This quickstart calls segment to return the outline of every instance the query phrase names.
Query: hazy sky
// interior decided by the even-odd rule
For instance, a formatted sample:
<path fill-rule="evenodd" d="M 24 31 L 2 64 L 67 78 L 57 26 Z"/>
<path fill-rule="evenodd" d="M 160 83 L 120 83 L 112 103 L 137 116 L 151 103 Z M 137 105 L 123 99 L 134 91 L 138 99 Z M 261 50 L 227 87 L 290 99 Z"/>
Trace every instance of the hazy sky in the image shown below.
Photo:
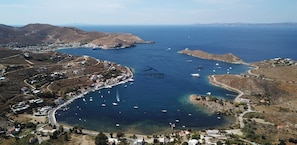
<path fill-rule="evenodd" d="M 184 24 L 207 23 L 232 23 L 236 22 L 249 23 L 263 23 L 286 22 L 297 22 L 297 0 L 0 0 L 0 24 L 16 25 L 32 23 L 46 23 L 59 25 L 68 24 L 109 24 L 114 25 L 139 24 L 143 25 L 156 24 Z"/>

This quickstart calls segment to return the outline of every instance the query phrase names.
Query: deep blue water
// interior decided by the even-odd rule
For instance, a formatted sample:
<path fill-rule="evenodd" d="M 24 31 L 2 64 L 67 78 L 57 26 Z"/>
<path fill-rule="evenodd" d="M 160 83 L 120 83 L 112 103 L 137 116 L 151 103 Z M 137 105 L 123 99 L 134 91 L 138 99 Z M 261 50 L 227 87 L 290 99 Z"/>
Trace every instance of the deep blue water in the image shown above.
<path fill-rule="evenodd" d="M 227 99 L 234 99 L 235 93 L 213 86 L 208 82 L 207 75 L 215 74 L 225 74 L 231 66 L 230 73 L 237 74 L 247 72 L 248 66 L 230 64 L 219 62 L 219 68 L 216 61 L 204 60 L 176 53 L 184 48 L 199 49 L 212 53 L 222 54 L 230 52 L 240 57 L 245 61 L 250 62 L 277 57 L 287 57 L 297 59 L 296 53 L 297 41 L 297 27 L 217 27 L 195 26 L 80 26 L 80 28 L 89 31 L 120 32 L 127 32 L 135 34 L 146 40 L 151 40 L 157 42 L 154 44 L 140 44 L 135 47 L 131 48 L 115 50 L 95 50 L 83 48 L 71 49 L 62 49 L 57 51 L 77 55 L 88 55 L 103 60 L 107 60 L 121 64 L 130 67 L 134 69 L 135 80 L 133 84 L 128 83 L 108 89 L 92 92 L 85 96 L 86 102 L 81 98 L 69 105 L 69 110 L 64 112 L 58 110 L 57 121 L 73 125 L 78 125 L 88 129 L 107 132 L 121 131 L 145 134 L 151 134 L 170 129 L 169 122 L 176 123 L 176 127 L 180 129 L 185 127 L 194 129 L 214 127 L 226 124 L 227 120 L 224 118 L 218 120 L 216 115 L 205 113 L 205 111 L 189 102 L 188 97 L 191 94 L 205 94 L 210 91 L 215 96 Z M 164 78 L 157 78 L 147 75 L 146 68 L 154 68 L 148 72 L 156 73 L 155 72 L 164 74 Z M 117 91 L 121 100 L 116 107 L 111 104 L 116 101 L 116 93 Z M 192 73 L 199 73 L 201 77 L 197 78 L 191 76 Z M 199 71 L 196 67 L 201 64 L 204 68 Z M 101 107 L 102 102 L 106 102 L 106 107 Z M 88 101 L 90 97 L 94 98 L 92 102 Z M 167 114 L 161 111 L 166 108 Z M 114 125 L 119 122 L 120 128 Z M 137 109 L 133 108 L 136 104 L 139 108 Z M 171 48 L 169 52 L 167 48 Z"/>

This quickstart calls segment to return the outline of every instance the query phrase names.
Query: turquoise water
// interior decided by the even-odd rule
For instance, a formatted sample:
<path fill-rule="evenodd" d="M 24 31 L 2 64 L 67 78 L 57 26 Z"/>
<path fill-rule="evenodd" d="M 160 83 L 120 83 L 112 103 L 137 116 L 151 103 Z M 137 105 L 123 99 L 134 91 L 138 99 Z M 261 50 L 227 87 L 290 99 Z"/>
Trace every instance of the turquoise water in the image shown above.
<path fill-rule="evenodd" d="M 71 108 L 66 111 L 57 111 L 57 121 L 72 125 L 78 125 L 84 128 L 98 131 L 111 132 L 120 131 L 144 134 L 151 134 L 159 132 L 169 131 L 170 127 L 169 123 L 175 123 L 177 129 L 189 128 L 194 129 L 209 128 L 226 124 L 228 122 L 223 116 L 219 121 L 216 115 L 209 114 L 189 102 L 188 97 L 191 94 L 205 94 L 212 91 L 212 95 L 230 100 L 234 99 L 235 93 L 211 85 L 208 81 L 207 76 L 214 74 L 226 74 L 228 68 L 231 74 L 238 74 L 246 72 L 249 66 L 230 64 L 226 63 L 200 59 L 176 53 L 184 48 L 197 49 L 201 49 L 213 53 L 224 53 L 231 52 L 249 62 L 261 60 L 276 57 L 288 57 L 296 59 L 296 50 L 294 49 L 297 45 L 293 38 L 297 38 L 296 28 L 257 28 L 245 28 L 208 27 L 186 26 L 89 26 L 80 28 L 90 31 L 95 30 L 109 32 L 128 32 L 136 34 L 146 40 L 151 40 L 157 42 L 154 44 L 140 44 L 135 47 L 131 48 L 116 50 L 95 50 L 83 48 L 57 50 L 60 52 L 77 55 L 88 55 L 103 60 L 107 60 L 121 64 L 130 67 L 134 69 L 134 82 L 120 85 L 109 89 L 105 89 L 87 94 L 84 102 L 82 98 L 75 101 L 67 107 Z M 116 101 L 117 92 L 120 97 L 120 101 L 116 107 L 111 104 Z M 190 76 L 193 73 L 200 73 L 200 78 Z M 157 77 L 153 74 L 164 74 L 164 77 Z M 198 70 L 198 65 L 202 65 L 204 69 Z M 88 101 L 90 97 L 94 98 L 92 102 Z M 106 107 L 102 107 L 102 103 L 106 103 Z M 138 105 L 138 110 L 133 107 Z M 219 62 L 219 67 L 215 64 Z M 166 109 L 166 113 L 161 111 Z M 118 128 L 116 124 L 120 125 Z"/>

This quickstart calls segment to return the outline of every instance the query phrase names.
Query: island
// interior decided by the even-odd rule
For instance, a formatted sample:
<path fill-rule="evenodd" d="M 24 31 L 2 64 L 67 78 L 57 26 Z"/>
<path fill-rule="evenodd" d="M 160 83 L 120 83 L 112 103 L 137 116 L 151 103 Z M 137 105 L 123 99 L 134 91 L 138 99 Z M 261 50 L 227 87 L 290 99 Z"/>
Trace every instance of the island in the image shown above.
<path fill-rule="evenodd" d="M 155 43 L 151 41 L 145 41 L 141 39 L 141 38 L 130 33 L 121 33 L 99 32 L 95 31 L 89 32 L 84 31 L 77 28 L 71 27 L 63 27 L 55 26 L 47 24 L 29 24 L 25 26 L 21 27 L 16 27 L 0 24 L 0 47 L 18 48 L 22 49 L 26 48 L 32 51 L 46 50 L 50 50 L 63 47 L 84 47 L 96 49 L 105 49 L 126 48 L 135 46 L 135 44 L 138 44 Z"/>
<path fill-rule="evenodd" d="M 212 54 L 205 52 L 201 50 L 190 50 L 189 48 L 185 48 L 185 49 L 178 52 L 178 53 L 183 54 L 185 54 L 196 57 L 203 59 L 214 60 L 224 62 L 236 64 L 247 64 L 244 62 L 238 57 L 233 54 L 230 53 L 226 54 L 218 55 L 220 54 Z"/>

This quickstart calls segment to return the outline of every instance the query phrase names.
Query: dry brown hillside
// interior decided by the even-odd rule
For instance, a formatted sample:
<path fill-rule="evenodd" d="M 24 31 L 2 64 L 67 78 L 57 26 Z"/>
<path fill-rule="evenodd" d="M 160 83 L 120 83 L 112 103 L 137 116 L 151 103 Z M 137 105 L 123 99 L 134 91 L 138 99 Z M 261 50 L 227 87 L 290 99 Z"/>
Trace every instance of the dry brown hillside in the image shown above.
<path fill-rule="evenodd" d="M 63 27 L 55 26 L 47 24 L 31 24 L 21 27 L 12 27 L 4 25 L 0 25 L 0 46 L 13 47 L 43 46 L 50 44 L 59 46 L 64 45 L 69 46 L 74 44 L 80 46 L 92 47 L 105 48 L 105 49 L 110 48 L 122 48 L 131 47 L 138 43 L 150 43 L 152 42 L 147 42 L 136 36 L 132 34 L 128 33 L 110 33 L 98 32 L 92 31 L 94 32 L 88 32 L 72 27 Z"/>

